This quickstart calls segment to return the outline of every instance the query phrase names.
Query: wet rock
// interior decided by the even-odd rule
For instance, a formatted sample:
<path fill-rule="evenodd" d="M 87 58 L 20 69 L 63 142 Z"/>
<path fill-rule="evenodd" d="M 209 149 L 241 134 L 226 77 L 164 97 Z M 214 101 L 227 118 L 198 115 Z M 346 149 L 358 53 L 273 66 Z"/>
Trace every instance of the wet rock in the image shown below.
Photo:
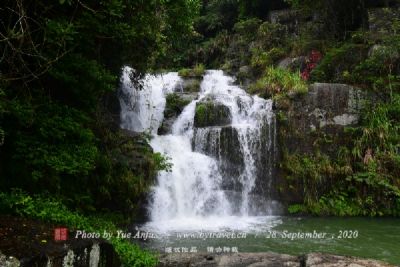
<path fill-rule="evenodd" d="M 231 124 L 231 116 L 230 111 L 228 107 L 224 105 L 214 101 L 206 101 L 197 103 L 195 115 L 194 120 L 194 126 L 197 127 L 222 126 Z"/>
<path fill-rule="evenodd" d="M 339 256 L 317 253 L 310 254 L 305 256 L 294 256 L 268 252 L 263 253 L 237 253 L 215 254 L 195 253 L 197 254 L 166 254 L 161 256 L 158 267 L 184 267 L 188 266 L 195 267 L 274 267 L 282 266 L 289 267 L 298 267 L 302 266 L 307 267 L 395 267 L 393 266 L 379 261 L 373 260 L 362 259 L 351 257 Z"/>
<path fill-rule="evenodd" d="M 279 266 L 300 267 L 300 262 L 298 257 L 281 254 L 266 252 L 268 253 L 240 253 L 218 254 L 173 254 L 163 255 L 160 259 L 159 267 L 179 267 L 183 266 L 202 267 L 225 267 L 229 266 L 234 267 L 256 267 L 261 266 L 268 267 Z"/>
<path fill-rule="evenodd" d="M 221 173 L 224 178 L 223 179 L 222 188 L 225 190 L 231 190 L 239 192 L 243 191 L 242 190 L 242 184 L 239 180 L 240 175 L 244 170 L 244 158 L 241 148 L 238 133 L 236 129 L 232 127 L 225 127 L 221 129 L 220 142 L 220 153 L 219 151 L 220 167 Z"/>
<path fill-rule="evenodd" d="M 318 253 L 307 254 L 306 261 L 306 267 L 317 267 L 321 266 L 326 267 L 389 267 L 393 265 L 391 265 L 378 261 L 374 260 L 362 259 L 351 257 L 340 256 Z"/>
<path fill-rule="evenodd" d="M 183 78 L 180 83 L 178 83 L 175 89 L 175 92 L 182 93 L 196 93 L 200 91 L 201 79 L 202 78 Z"/>
<path fill-rule="evenodd" d="M 193 145 L 194 150 L 218 159 L 219 167 L 223 180 L 222 186 L 223 190 L 241 192 L 242 188 L 242 183 L 237 179 L 244 170 L 244 162 L 237 130 L 231 126 L 225 126 L 223 127 L 213 127 L 195 128 L 194 132 Z"/>

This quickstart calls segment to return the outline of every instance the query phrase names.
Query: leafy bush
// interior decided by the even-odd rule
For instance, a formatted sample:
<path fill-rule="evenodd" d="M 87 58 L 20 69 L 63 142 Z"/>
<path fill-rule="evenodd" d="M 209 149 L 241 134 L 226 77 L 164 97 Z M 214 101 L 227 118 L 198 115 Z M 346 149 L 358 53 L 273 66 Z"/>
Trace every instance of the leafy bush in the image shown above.
<path fill-rule="evenodd" d="M 265 73 L 263 77 L 250 87 L 250 92 L 259 94 L 265 97 L 275 96 L 280 94 L 287 95 L 300 94 L 304 94 L 308 92 L 308 85 L 301 78 L 299 73 L 293 73 L 289 71 L 279 68 L 269 67 Z"/>
<path fill-rule="evenodd" d="M 198 64 L 192 69 L 185 68 L 178 71 L 178 75 L 184 78 L 193 78 L 202 77 L 205 73 L 205 66 L 202 64 Z"/>
<path fill-rule="evenodd" d="M 350 82 L 349 77 L 344 74 L 352 71 L 356 65 L 366 58 L 367 54 L 367 47 L 363 45 L 347 43 L 337 48 L 333 48 L 327 52 L 323 58 L 320 62 L 312 71 L 310 77 L 310 81 L 321 82 Z"/>
<path fill-rule="evenodd" d="M 252 52 L 251 65 L 254 68 L 256 68 L 260 70 L 265 70 L 267 67 L 272 65 L 285 56 L 285 50 L 282 48 L 277 48 L 275 47 L 270 50 L 266 52 L 262 52 L 254 51 Z"/>
<path fill-rule="evenodd" d="M 383 96 L 387 96 L 393 94 L 393 92 L 400 92 L 400 37 L 395 36 L 387 39 L 382 45 L 377 45 L 372 48 L 370 56 L 359 64 L 354 69 L 353 76 L 356 83 L 366 85 L 371 88 L 374 92 Z"/>

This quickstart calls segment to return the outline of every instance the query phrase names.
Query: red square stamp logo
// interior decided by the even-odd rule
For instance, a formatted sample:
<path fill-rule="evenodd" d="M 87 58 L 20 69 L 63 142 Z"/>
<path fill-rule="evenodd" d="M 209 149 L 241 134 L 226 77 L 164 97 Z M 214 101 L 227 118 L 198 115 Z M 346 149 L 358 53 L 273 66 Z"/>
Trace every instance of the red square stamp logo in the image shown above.
<path fill-rule="evenodd" d="M 66 228 L 55 228 L 54 231 L 54 240 L 57 241 L 66 241 L 68 238 L 68 229 Z"/>

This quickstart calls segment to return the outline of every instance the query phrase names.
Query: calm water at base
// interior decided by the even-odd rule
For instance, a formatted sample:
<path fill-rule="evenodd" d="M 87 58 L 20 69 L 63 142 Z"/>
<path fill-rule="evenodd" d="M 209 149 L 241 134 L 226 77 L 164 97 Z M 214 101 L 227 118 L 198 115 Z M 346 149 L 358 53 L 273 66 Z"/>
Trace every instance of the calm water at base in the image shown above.
<path fill-rule="evenodd" d="M 382 260 L 393 264 L 400 265 L 400 219 L 386 218 L 320 218 L 306 217 L 302 218 L 288 217 L 252 217 L 245 226 L 235 228 L 235 217 L 226 229 L 222 225 L 216 229 L 208 227 L 194 229 L 182 226 L 180 230 L 172 228 L 168 229 L 168 224 L 177 225 L 173 222 L 160 223 L 160 228 L 155 227 L 156 223 L 149 224 L 145 227 L 147 231 L 157 233 L 158 238 L 150 239 L 142 244 L 147 248 L 163 252 L 167 249 L 188 248 L 196 247 L 198 252 L 207 252 L 207 248 L 237 248 L 239 252 L 265 252 L 269 251 L 294 255 L 298 255 L 313 252 L 321 252 L 342 255 L 354 256 Z M 308 232 L 309 237 L 305 236 Z"/>

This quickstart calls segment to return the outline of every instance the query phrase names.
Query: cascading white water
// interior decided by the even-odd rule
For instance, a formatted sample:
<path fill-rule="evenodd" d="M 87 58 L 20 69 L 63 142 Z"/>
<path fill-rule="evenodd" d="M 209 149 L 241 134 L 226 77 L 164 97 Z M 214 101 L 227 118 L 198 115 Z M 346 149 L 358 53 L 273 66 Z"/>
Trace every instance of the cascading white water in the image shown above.
<path fill-rule="evenodd" d="M 180 81 L 176 73 L 171 73 L 152 77 L 146 76 L 143 91 L 132 94 L 134 90 L 128 81 L 127 76 L 123 77 L 124 84 L 123 93 L 133 95 L 139 95 L 135 98 L 131 97 L 131 101 L 136 99 L 135 110 L 121 100 L 122 109 L 121 122 L 122 128 L 138 131 L 150 130 L 154 135 L 150 143 L 154 150 L 167 155 L 173 165 L 171 172 L 159 172 L 157 185 L 152 189 L 152 201 L 149 208 L 151 219 L 149 226 L 159 230 L 188 229 L 245 228 L 254 221 L 256 217 L 251 217 L 254 206 L 260 203 L 252 203 L 252 194 L 255 188 L 256 180 L 259 175 L 257 171 L 259 165 L 264 164 L 261 154 L 273 154 L 275 142 L 270 126 L 274 123 L 274 118 L 271 101 L 263 99 L 257 96 L 251 96 L 237 86 L 233 85 L 233 78 L 224 75 L 222 71 L 211 70 L 207 72 L 203 79 L 198 99 L 187 105 L 173 124 L 171 134 L 160 136 L 155 134 L 163 119 L 162 115 L 165 105 L 165 94 L 174 90 Z M 196 105 L 204 101 L 211 101 L 229 108 L 231 119 L 231 125 L 198 128 L 194 127 L 194 121 Z M 222 166 L 226 160 L 223 154 L 230 154 L 222 144 L 224 134 L 227 130 L 235 134 L 237 146 L 236 151 L 241 155 L 242 163 L 236 175 L 230 176 L 224 170 Z M 240 188 L 240 192 L 232 193 L 230 182 L 225 181 L 230 180 Z M 268 207 L 264 207 L 255 215 L 268 215 Z"/>
<path fill-rule="evenodd" d="M 122 97 L 120 97 L 121 113 L 121 128 L 137 132 L 149 131 L 152 133 L 156 133 L 163 120 L 163 114 L 166 102 L 165 95 L 173 91 L 180 80 L 178 73 L 174 72 L 161 75 L 153 75 L 147 74 L 143 80 L 143 88 L 139 90 L 134 89 L 129 76 L 132 70 L 131 68 L 125 66 L 121 80 L 122 84 Z"/>

